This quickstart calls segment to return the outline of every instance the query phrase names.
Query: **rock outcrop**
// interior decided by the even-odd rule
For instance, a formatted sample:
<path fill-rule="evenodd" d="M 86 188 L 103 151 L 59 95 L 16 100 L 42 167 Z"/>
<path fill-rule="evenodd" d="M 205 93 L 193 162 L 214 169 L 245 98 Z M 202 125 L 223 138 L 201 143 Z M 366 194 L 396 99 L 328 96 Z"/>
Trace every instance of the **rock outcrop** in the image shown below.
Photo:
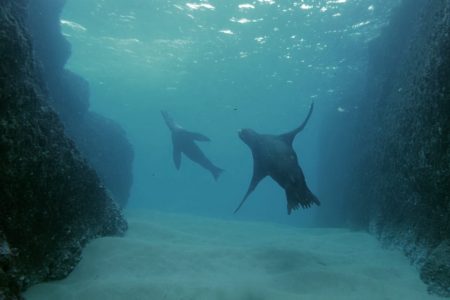
<path fill-rule="evenodd" d="M 430 290 L 440 295 L 449 297 L 450 291 L 450 240 L 445 240 L 437 247 L 431 252 L 421 270 L 421 277 L 423 281 L 429 285 L 429 290 Z"/>
<path fill-rule="evenodd" d="M 371 43 L 366 88 L 364 93 L 348 101 L 353 106 L 357 106 L 356 117 L 341 122 L 337 120 L 332 125 L 335 133 L 342 137 L 341 143 L 335 143 L 332 152 L 323 151 L 328 160 L 340 160 L 336 174 L 348 174 L 344 176 L 327 176 L 325 168 L 322 176 L 329 181 L 323 183 L 322 190 L 335 190 L 339 207 L 343 207 L 339 222 L 352 224 L 371 230 L 387 245 L 398 245 L 419 267 L 423 265 L 422 277 L 429 284 L 430 291 L 445 296 L 450 296 L 450 281 L 437 279 L 450 276 L 447 251 L 433 250 L 450 238 L 450 82 L 450 3 L 444 0 L 432 1 L 404 1 L 393 14 L 390 24 L 384 29 L 380 37 Z M 447 265 L 447 269 L 438 267 Z M 330 194 L 329 201 L 333 202 Z"/>
<path fill-rule="evenodd" d="M 50 93 L 50 103 L 61 118 L 68 136 L 73 139 L 77 147 L 83 155 L 97 172 L 104 184 L 121 207 L 126 207 L 132 183 L 132 165 L 134 154 L 132 146 L 128 141 L 124 130 L 114 121 L 89 111 L 89 102 L 90 94 L 88 81 L 78 75 L 64 68 L 71 54 L 71 46 L 61 33 L 60 22 L 60 15 L 66 0 L 32 0 L 29 6 L 28 26 L 32 36 L 36 56 L 42 64 L 44 78 Z"/>
<path fill-rule="evenodd" d="M 72 140 L 66 137 L 63 126 L 57 115 L 49 104 L 49 95 L 33 55 L 33 48 L 30 36 L 26 28 L 27 2 L 23 0 L 1 0 L 0 5 L 0 299 L 20 299 L 19 292 L 31 284 L 46 280 L 63 278 L 71 271 L 79 260 L 82 247 L 91 239 L 100 236 L 121 234 L 126 230 L 127 225 L 114 201 L 110 198 L 96 173 L 81 156 Z"/>

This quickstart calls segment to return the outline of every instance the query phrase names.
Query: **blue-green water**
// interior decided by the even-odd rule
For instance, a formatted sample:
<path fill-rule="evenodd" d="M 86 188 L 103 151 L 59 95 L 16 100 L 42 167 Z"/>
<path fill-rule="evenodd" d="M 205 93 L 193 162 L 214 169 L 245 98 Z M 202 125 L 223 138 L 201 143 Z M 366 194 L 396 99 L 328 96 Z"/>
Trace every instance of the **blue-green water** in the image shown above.
<path fill-rule="evenodd" d="M 300 123 L 306 115 L 310 102 L 315 101 L 316 107 L 308 126 L 296 139 L 294 145 L 310 188 L 321 198 L 317 169 L 320 160 L 318 139 L 326 121 L 325 113 L 346 114 L 357 114 L 357 108 L 339 106 L 347 90 L 363 88 L 368 43 L 377 36 L 397 1 L 365 0 L 293 1 L 260 0 L 251 2 L 239 1 L 202 1 L 198 2 L 139 0 L 122 1 L 116 0 L 69 0 L 61 17 L 62 31 L 72 45 L 72 55 L 67 67 L 86 78 L 91 84 L 91 109 L 117 121 L 124 127 L 135 150 L 134 181 L 129 207 L 191 213 L 228 218 L 277 221 L 310 226 L 316 209 L 297 211 L 292 217 L 287 217 L 284 191 L 269 179 L 264 180 L 237 215 L 233 217 L 232 212 L 246 191 L 252 172 L 252 158 L 248 147 L 238 139 L 237 129 L 248 126 L 262 133 L 281 133 L 292 129 Z M 214 163 L 227 170 L 217 183 L 207 172 L 184 157 L 180 172 L 173 165 L 170 135 L 160 115 L 160 109 L 168 110 L 179 123 L 189 130 L 201 132 L 211 138 L 212 143 L 202 143 L 201 147 Z"/>
<path fill-rule="evenodd" d="M 248 127 L 262 133 L 283 133 L 295 128 L 304 120 L 312 101 L 316 105 L 308 125 L 293 142 L 309 187 L 325 205 L 333 205 L 321 187 L 324 166 L 320 156 L 330 117 L 354 118 L 359 108 L 347 105 L 346 97 L 362 94 L 367 78 L 368 46 L 387 22 L 398 1 L 366 0 L 291 1 L 261 0 L 249 2 L 229 0 L 189 2 L 153 0 L 68 0 L 61 18 L 62 31 L 72 45 L 72 55 L 66 67 L 90 81 L 90 109 L 121 123 L 135 151 L 132 193 L 125 214 L 130 226 L 125 236 L 96 239 L 87 245 L 80 263 L 66 279 L 32 286 L 25 295 L 29 299 L 191 299 L 199 300 L 300 299 L 436 299 L 429 295 L 415 268 L 400 251 L 383 249 L 375 238 L 367 233 L 335 228 L 300 228 L 286 225 L 314 227 L 315 215 L 321 208 L 300 209 L 287 216 L 285 192 L 268 177 L 262 182 L 237 214 L 232 214 L 247 189 L 252 173 L 252 156 L 247 146 L 238 138 L 237 129 Z M 198 144 L 209 158 L 225 171 L 216 183 L 210 173 L 183 156 L 180 171 L 173 166 L 171 134 L 159 113 L 166 109 L 184 128 L 207 135 L 212 142 Z"/>

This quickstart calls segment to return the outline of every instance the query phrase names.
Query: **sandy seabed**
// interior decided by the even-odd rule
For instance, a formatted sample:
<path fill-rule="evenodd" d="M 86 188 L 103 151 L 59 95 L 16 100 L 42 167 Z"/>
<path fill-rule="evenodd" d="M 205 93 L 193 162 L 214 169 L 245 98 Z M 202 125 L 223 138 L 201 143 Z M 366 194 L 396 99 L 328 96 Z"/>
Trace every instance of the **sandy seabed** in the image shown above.
<path fill-rule="evenodd" d="M 415 299 L 419 300 L 440 299 L 427 294 L 425 285 L 421 282 L 417 271 L 400 252 L 383 249 L 374 237 L 366 233 L 350 231 L 346 229 L 304 229 L 274 224 L 218 220 L 194 216 L 166 214 L 154 212 L 129 212 L 129 230 L 125 237 L 119 238 L 111 237 L 94 240 L 85 248 L 81 262 L 66 279 L 33 286 L 24 295 L 27 300 L 142 300 L 242 300 L 345 299 L 371 299 L 382 300 Z"/>

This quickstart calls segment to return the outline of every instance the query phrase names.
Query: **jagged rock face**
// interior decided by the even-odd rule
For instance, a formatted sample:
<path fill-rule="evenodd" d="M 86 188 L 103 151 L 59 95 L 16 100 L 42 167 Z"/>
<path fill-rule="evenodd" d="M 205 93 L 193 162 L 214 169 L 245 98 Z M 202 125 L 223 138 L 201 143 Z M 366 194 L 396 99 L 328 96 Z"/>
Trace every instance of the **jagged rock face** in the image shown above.
<path fill-rule="evenodd" d="M 29 36 L 24 26 L 25 8 L 25 1 L 17 0 L 3 0 L 0 4 L 0 181 L 0 258 L 0 277 L 9 280 L 6 289 L 3 279 L 0 285 L 0 295 L 12 299 L 17 296 L 17 291 L 39 281 L 63 278 L 72 270 L 80 258 L 81 249 L 86 242 L 97 236 L 121 234 L 126 230 L 127 225 L 115 203 L 108 197 L 104 187 L 94 171 L 81 156 L 72 141 L 65 136 L 63 127 L 57 115 L 47 103 L 47 94 L 36 67 Z M 1 249 L 10 249 L 11 255 L 5 251 Z"/>
<path fill-rule="evenodd" d="M 133 161 L 133 152 L 132 147 L 127 141 L 125 133 L 117 123 L 112 120 L 92 112 L 84 115 L 84 118 L 80 119 L 77 126 L 67 128 L 68 135 L 72 137 L 80 150 L 88 159 L 91 165 L 96 169 L 105 185 L 115 200 L 123 207 L 126 205 L 129 195 L 133 177 L 131 168 Z"/>
<path fill-rule="evenodd" d="M 425 263 L 421 269 L 421 277 L 423 281 L 429 285 L 429 290 L 443 296 L 449 297 L 450 295 L 450 240 L 444 240 L 439 246 L 434 249 L 427 259 Z"/>
<path fill-rule="evenodd" d="M 32 34 L 36 56 L 42 63 L 44 77 L 50 93 L 50 103 L 60 116 L 69 137 L 73 139 L 81 153 L 95 169 L 106 186 L 121 207 L 126 207 L 132 183 L 132 164 L 134 155 L 132 146 L 128 141 L 125 133 L 116 122 L 93 113 L 89 111 L 89 99 L 90 95 L 88 82 L 78 75 L 63 68 L 70 55 L 70 45 L 60 32 L 60 14 L 65 2 L 64 0 L 51 1 L 45 0 L 35 0 L 30 2 L 29 11 L 28 26 Z"/>
<path fill-rule="evenodd" d="M 0 299 L 12 299 L 10 300 L 20 299 L 20 287 L 17 278 L 18 274 L 14 267 L 14 255 L 11 250 L 8 244 L 4 235 L 0 231 Z"/>
<path fill-rule="evenodd" d="M 372 184 L 369 196 L 374 204 L 371 219 L 374 231 L 391 241 L 394 236 L 408 234 L 410 239 L 409 244 L 428 249 L 436 246 L 450 234 L 449 221 L 450 214 L 449 207 L 449 141 L 450 84 L 449 75 L 450 59 L 443 48 L 448 48 L 450 40 L 448 36 L 450 25 L 449 3 L 444 1 L 435 1 L 421 4 L 409 2 L 405 2 L 393 17 L 391 24 L 373 45 L 369 76 L 371 82 L 368 89 L 373 97 L 364 105 L 371 124 L 369 139 L 366 139 L 370 147 L 364 155 L 371 168 L 368 173 L 362 165 L 360 171 L 366 180 Z M 411 255 L 419 254 L 415 259 L 422 260 L 421 255 L 413 250 Z M 367 189 L 362 184 L 360 192 L 367 194 Z"/>
<path fill-rule="evenodd" d="M 348 208 L 343 220 L 370 229 L 386 244 L 400 246 L 412 261 L 420 265 L 429 260 L 429 255 L 441 242 L 450 238 L 450 81 L 450 2 L 442 0 L 434 1 L 404 1 L 393 15 L 390 23 L 383 31 L 380 37 L 371 43 L 366 93 L 357 102 L 359 117 L 351 121 L 353 126 L 340 124 L 342 135 L 356 132 L 353 144 L 345 138 L 346 143 L 336 145 L 336 153 L 343 153 L 346 146 L 349 156 L 333 158 L 344 161 L 351 169 L 342 169 L 341 174 L 350 173 L 345 182 L 338 178 L 328 180 L 339 182 L 345 188 L 342 192 L 343 206 Z M 430 291 L 449 297 L 450 281 L 434 281 L 433 276 L 422 275 L 430 285 Z M 446 260 L 448 256 L 438 258 L 444 251 L 434 251 L 433 261 Z M 445 275 L 450 279 L 448 268 Z M 332 158 L 334 153 L 328 153 Z"/>

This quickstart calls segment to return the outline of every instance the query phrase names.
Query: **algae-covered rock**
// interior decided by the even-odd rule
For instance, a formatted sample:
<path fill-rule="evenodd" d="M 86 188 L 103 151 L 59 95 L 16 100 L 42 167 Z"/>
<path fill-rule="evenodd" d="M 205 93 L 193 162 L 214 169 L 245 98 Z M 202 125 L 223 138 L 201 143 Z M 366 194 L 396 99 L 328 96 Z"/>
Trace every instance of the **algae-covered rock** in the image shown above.
<path fill-rule="evenodd" d="M 95 172 L 80 154 L 71 139 L 67 138 L 58 116 L 48 104 L 49 96 L 35 62 L 31 40 L 25 26 L 26 8 L 26 0 L 2 0 L 0 4 L 0 257 L 0 298 L 11 299 L 18 296 L 18 292 L 31 284 L 46 280 L 63 278 L 73 269 L 80 258 L 82 247 L 91 239 L 100 236 L 123 234 L 127 225 L 114 201 L 108 196 L 102 183 Z"/>
<path fill-rule="evenodd" d="M 6 299 L 11 300 L 22 299 L 20 295 L 20 288 L 19 283 L 16 279 L 17 275 L 13 265 L 14 255 L 5 237 L 1 231 L 0 233 L 0 300 Z"/>
<path fill-rule="evenodd" d="M 426 260 L 424 264 L 421 269 L 421 278 L 424 282 L 428 284 L 428 290 L 433 293 L 446 297 L 450 297 L 450 240 L 444 240 L 439 246 L 434 249 Z"/>
<path fill-rule="evenodd" d="M 420 267 L 425 263 L 430 267 L 431 252 L 445 241 L 450 239 L 450 38 L 450 2 L 445 0 L 428 1 L 418 0 L 414 1 L 404 1 L 392 14 L 389 24 L 383 28 L 379 37 L 369 42 L 367 74 L 363 92 L 354 96 L 342 105 L 359 108 L 352 119 L 341 120 L 336 118 L 328 124 L 334 137 L 324 133 L 322 138 L 336 140 L 332 147 L 324 148 L 321 159 L 330 162 L 337 161 L 338 170 L 333 173 L 327 168 L 322 169 L 323 190 L 328 191 L 329 199 L 324 199 L 323 203 L 340 201 L 330 207 L 343 207 L 342 213 L 335 209 L 329 212 L 326 205 L 319 212 L 324 219 L 328 216 L 321 211 L 328 211 L 328 215 L 339 214 L 341 224 L 353 224 L 372 232 L 387 246 L 394 246 L 404 251 L 413 263 Z M 443 290 L 449 286 L 437 277 L 434 269 L 424 277 L 430 285 L 430 291 L 437 291 L 436 286 L 442 285 Z"/>

